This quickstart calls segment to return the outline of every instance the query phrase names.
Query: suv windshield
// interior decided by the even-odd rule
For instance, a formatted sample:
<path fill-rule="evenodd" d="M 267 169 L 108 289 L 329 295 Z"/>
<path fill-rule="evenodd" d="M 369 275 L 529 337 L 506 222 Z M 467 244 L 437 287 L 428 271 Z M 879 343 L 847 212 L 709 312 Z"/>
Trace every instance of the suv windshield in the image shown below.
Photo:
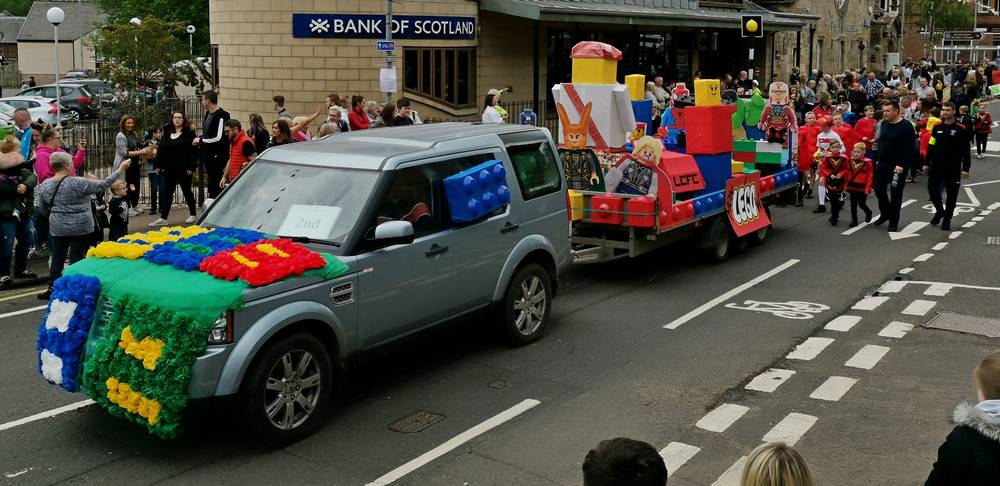
<path fill-rule="evenodd" d="M 379 172 L 298 165 L 257 160 L 240 177 L 212 206 L 201 223 L 204 227 L 229 227 L 258 230 L 266 233 L 289 237 L 298 237 L 342 243 L 354 227 L 376 183 Z"/>

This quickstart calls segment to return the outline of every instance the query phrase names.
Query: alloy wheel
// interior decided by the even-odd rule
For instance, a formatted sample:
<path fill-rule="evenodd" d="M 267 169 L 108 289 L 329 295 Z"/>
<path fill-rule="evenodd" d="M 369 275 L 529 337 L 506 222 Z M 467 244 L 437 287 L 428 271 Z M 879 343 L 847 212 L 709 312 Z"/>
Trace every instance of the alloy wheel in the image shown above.
<path fill-rule="evenodd" d="M 311 353 L 297 348 L 286 353 L 273 364 L 267 375 L 265 389 L 265 411 L 269 420 L 274 427 L 283 430 L 292 430 L 308 420 L 313 413 L 321 394 L 321 372 L 319 364 Z"/>

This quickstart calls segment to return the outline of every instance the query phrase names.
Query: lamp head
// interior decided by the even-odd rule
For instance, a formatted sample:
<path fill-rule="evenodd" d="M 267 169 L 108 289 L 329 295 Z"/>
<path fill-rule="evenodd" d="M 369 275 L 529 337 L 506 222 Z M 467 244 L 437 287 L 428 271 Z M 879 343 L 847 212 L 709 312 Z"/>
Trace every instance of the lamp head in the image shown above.
<path fill-rule="evenodd" d="M 65 18 L 65 13 L 62 8 L 56 7 L 52 7 L 47 11 L 46 15 L 47 21 L 55 26 L 57 26 L 64 22 Z"/>
<path fill-rule="evenodd" d="M 187 33 L 189 34 L 193 34 L 197 31 L 196 30 L 195 26 L 191 25 L 188 25 L 186 29 Z"/>

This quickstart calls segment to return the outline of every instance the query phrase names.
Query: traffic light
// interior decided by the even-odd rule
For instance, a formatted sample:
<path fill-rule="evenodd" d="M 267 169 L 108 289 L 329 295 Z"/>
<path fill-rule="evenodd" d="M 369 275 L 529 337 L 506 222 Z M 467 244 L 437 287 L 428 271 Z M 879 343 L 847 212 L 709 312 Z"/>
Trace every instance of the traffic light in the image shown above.
<path fill-rule="evenodd" d="M 763 38 L 763 24 L 761 15 L 741 15 L 741 35 L 745 38 Z"/>

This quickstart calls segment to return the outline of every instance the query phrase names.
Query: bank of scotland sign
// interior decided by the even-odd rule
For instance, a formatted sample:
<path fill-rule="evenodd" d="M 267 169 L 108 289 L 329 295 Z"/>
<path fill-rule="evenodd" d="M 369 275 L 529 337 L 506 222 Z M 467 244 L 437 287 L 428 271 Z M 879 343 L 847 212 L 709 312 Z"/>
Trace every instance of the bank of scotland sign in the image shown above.
<path fill-rule="evenodd" d="M 385 39 L 385 17 L 381 15 L 308 14 L 304 13 L 293 13 L 293 37 L 298 38 L 332 38 Z M 393 17 L 393 39 L 474 40 L 476 37 L 476 17 L 432 16 L 419 16 L 399 15 Z"/>

